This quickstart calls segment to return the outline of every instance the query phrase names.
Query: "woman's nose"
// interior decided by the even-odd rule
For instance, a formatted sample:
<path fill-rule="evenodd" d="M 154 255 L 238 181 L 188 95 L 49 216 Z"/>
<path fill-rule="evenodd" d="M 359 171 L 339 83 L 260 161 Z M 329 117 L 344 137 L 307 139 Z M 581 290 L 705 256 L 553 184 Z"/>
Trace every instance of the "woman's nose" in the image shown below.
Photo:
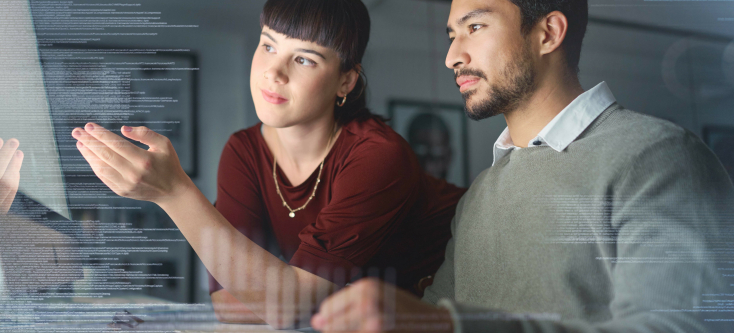
<path fill-rule="evenodd" d="M 264 72 L 264 76 L 268 81 L 272 81 L 279 84 L 284 84 L 288 83 L 288 77 L 285 72 L 285 70 L 281 64 L 274 64 Z"/>

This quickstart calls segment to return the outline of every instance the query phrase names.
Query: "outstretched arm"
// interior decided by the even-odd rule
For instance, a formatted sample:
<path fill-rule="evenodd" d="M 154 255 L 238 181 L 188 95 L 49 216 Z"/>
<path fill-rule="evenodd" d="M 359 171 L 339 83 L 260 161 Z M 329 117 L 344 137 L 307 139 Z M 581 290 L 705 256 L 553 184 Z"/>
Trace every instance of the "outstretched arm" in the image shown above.
<path fill-rule="evenodd" d="M 71 133 L 78 141 L 77 146 L 98 177 L 118 195 L 138 200 L 144 200 L 156 203 L 171 217 L 209 271 L 230 294 L 243 303 L 251 305 L 250 310 L 269 324 L 277 328 L 293 327 L 298 321 L 307 322 L 315 306 L 336 288 L 334 284 L 318 276 L 283 262 L 236 230 L 216 209 L 196 187 L 182 169 L 175 151 L 167 138 L 144 127 L 122 127 L 123 135 L 151 147 L 146 151 L 135 146 L 124 139 L 97 125 L 89 123 L 84 129 L 78 128 Z"/>
<path fill-rule="evenodd" d="M 261 324 L 265 323 L 264 321 L 250 310 L 247 305 L 241 302 L 224 289 L 212 292 L 211 296 L 213 308 L 218 321 L 225 323 L 238 324 Z"/>

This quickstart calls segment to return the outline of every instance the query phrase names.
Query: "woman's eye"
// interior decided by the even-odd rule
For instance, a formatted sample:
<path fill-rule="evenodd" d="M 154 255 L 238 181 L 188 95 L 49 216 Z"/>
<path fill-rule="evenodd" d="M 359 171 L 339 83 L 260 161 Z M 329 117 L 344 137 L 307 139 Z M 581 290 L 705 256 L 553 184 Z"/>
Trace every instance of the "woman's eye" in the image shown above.
<path fill-rule="evenodd" d="M 271 46 L 267 44 L 264 44 L 263 46 L 266 52 L 271 53 L 275 52 L 274 51 L 274 48 Z"/>
<path fill-rule="evenodd" d="M 470 30 L 472 33 L 480 29 L 481 29 L 482 25 L 480 24 L 473 24 L 475 25 L 470 25 Z"/>
<path fill-rule="evenodd" d="M 296 62 L 302 65 L 307 66 L 314 66 L 315 64 L 314 62 L 308 59 L 301 57 L 297 57 L 296 60 Z"/>

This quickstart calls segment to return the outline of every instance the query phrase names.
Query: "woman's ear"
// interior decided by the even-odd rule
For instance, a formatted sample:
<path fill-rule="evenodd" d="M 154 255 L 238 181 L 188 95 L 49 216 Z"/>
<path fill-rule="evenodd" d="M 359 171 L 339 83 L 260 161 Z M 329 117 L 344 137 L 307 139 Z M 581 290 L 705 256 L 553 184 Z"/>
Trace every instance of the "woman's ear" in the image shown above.
<path fill-rule="evenodd" d="M 341 73 L 341 85 L 339 90 L 338 95 L 341 98 L 348 95 L 354 89 L 359 78 L 362 67 L 359 63 L 355 68 L 345 73 Z"/>

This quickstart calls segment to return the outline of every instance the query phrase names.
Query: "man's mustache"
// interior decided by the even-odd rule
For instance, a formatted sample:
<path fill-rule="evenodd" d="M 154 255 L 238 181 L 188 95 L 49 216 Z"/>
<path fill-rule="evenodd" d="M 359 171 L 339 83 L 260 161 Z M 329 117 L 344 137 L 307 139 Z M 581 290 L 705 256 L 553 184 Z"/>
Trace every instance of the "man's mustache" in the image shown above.
<path fill-rule="evenodd" d="M 473 76 L 486 80 L 486 76 L 482 71 L 475 69 L 465 68 L 463 68 L 456 71 L 455 70 L 454 82 L 456 83 L 456 80 L 461 76 Z M 457 83 L 457 87 L 460 87 Z"/>

